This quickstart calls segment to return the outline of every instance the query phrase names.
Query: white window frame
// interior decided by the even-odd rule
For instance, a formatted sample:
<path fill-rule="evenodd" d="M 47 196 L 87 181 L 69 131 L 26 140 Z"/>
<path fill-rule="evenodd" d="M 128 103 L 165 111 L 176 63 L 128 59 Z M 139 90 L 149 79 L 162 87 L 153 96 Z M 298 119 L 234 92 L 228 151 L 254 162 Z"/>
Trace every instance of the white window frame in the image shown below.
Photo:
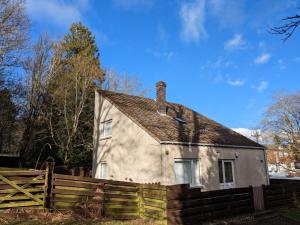
<path fill-rule="evenodd" d="M 191 179 L 190 183 L 189 181 L 190 187 L 200 187 L 202 186 L 201 171 L 201 162 L 199 158 L 191 158 L 187 159 L 181 158 L 179 159 L 175 159 L 174 161 L 174 165 L 175 179 L 177 183 L 177 181 L 175 167 L 176 162 L 186 162 L 190 163 Z M 195 162 L 199 163 L 198 164 L 198 176 L 197 178 L 195 166 Z"/>
<path fill-rule="evenodd" d="M 100 137 L 101 139 L 110 138 L 112 137 L 112 120 L 110 119 L 111 120 L 107 120 L 103 122 L 101 122 L 100 127 Z M 105 125 L 106 127 L 109 123 L 111 127 L 110 128 L 111 131 L 110 134 L 106 134 L 106 132 Z"/>
<path fill-rule="evenodd" d="M 222 173 L 223 181 L 221 182 L 219 181 L 221 186 L 224 185 L 229 184 L 233 184 L 233 188 L 234 187 L 236 186 L 235 175 L 235 162 L 234 160 L 226 159 L 219 159 L 220 162 L 221 160 L 222 166 Z M 226 182 L 225 171 L 224 167 L 225 168 L 224 164 L 227 162 L 230 162 L 232 167 L 232 175 L 233 181 L 231 182 Z M 219 168 L 218 169 L 219 171 Z"/>
<path fill-rule="evenodd" d="M 107 179 L 108 177 L 108 165 L 106 161 L 102 161 L 99 163 L 100 173 L 99 175 L 100 179 Z M 102 172 L 103 168 L 102 166 L 105 165 L 106 167 L 106 175 L 103 176 L 103 170 Z"/>

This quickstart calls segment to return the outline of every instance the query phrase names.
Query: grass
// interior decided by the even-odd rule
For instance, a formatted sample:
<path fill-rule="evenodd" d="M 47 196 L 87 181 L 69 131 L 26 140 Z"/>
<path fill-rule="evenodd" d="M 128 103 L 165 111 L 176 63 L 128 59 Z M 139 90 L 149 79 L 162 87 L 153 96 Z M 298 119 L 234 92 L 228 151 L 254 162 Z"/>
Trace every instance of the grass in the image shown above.
<path fill-rule="evenodd" d="M 161 225 L 158 223 L 153 222 L 137 221 L 109 221 L 103 222 L 105 221 L 89 220 L 75 220 L 77 221 L 72 220 L 56 222 L 48 222 L 37 220 L 26 220 L 28 221 L 23 221 L 13 222 L 3 223 L 6 225 L 143 225 Z"/>
<path fill-rule="evenodd" d="M 43 210 L 29 209 L 23 209 L 19 210 L 8 210 L 4 212 L 0 213 L 0 224 L 3 225 L 161 225 L 165 224 L 162 222 L 146 219 L 141 219 L 121 221 L 113 220 L 105 218 L 96 218 L 96 216 L 85 217 L 82 215 L 77 213 L 77 214 L 71 211 L 56 211 L 51 213 L 47 211 Z"/>
<path fill-rule="evenodd" d="M 288 208 L 290 209 L 286 209 L 282 210 L 281 214 L 286 217 L 300 222 L 300 208 Z"/>

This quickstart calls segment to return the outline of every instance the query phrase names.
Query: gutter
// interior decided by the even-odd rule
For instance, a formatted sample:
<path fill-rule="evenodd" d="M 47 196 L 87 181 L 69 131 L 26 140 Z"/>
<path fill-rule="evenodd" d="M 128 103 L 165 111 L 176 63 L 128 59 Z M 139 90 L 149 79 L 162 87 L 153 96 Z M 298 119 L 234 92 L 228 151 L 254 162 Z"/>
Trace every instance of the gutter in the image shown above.
<path fill-rule="evenodd" d="M 247 146 L 231 145 L 213 144 L 196 143 L 188 142 L 182 142 L 164 141 L 160 141 L 160 144 L 164 144 L 169 145 L 167 144 L 174 145 L 180 145 L 197 146 L 201 146 L 216 147 L 233 148 L 237 148 L 252 149 L 265 150 L 265 147 L 261 146 L 263 147 Z"/>

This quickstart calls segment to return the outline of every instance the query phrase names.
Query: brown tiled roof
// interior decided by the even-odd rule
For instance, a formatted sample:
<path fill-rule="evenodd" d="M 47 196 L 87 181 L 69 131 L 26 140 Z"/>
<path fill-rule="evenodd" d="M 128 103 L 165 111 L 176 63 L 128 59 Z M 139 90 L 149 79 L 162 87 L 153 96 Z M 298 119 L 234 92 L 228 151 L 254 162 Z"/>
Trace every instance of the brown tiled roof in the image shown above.
<path fill-rule="evenodd" d="M 228 128 L 182 105 L 173 103 L 167 102 L 167 115 L 159 114 L 156 109 L 156 102 L 152 99 L 107 91 L 98 91 L 107 99 L 121 111 L 143 128 L 158 141 L 177 142 L 183 142 L 207 144 L 222 145 L 231 145 L 253 147 L 264 147 L 259 144 Z"/>

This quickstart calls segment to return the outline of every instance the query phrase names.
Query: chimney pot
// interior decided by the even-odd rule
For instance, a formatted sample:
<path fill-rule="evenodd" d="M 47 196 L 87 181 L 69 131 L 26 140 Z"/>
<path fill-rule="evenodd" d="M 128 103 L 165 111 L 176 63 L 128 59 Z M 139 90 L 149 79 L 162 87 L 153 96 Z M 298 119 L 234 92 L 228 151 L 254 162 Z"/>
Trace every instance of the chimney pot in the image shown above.
<path fill-rule="evenodd" d="M 156 83 L 156 97 L 157 111 L 162 114 L 166 114 L 167 109 L 166 104 L 166 83 L 164 81 L 160 81 Z"/>

